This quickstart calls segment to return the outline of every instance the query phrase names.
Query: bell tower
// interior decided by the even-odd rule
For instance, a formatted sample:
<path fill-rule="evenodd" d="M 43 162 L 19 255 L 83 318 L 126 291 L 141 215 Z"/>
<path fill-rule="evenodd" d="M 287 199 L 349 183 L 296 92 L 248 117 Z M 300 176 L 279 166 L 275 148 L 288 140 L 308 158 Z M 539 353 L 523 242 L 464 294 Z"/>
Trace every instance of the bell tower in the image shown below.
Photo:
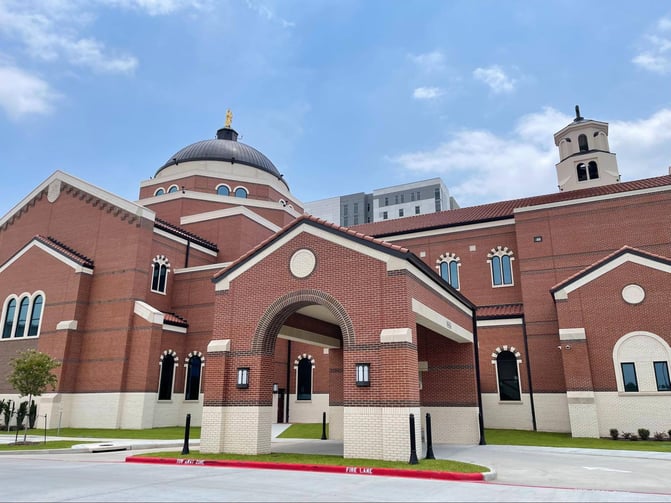
<path fill-rule="evenodd" d="M 608 140 L 608 123 L 583 118 L 580 114 L 579 106 L 575 105 L 576 116 L 572 123 L 563 128 L 554 135 L 555 144 L 559 149 L 560 162 L 556 166 L 558 185 L 559 191 L 566 191 L 578 189 L 619 183 L 620 177 L 615 154 L 610 152 Z"/>

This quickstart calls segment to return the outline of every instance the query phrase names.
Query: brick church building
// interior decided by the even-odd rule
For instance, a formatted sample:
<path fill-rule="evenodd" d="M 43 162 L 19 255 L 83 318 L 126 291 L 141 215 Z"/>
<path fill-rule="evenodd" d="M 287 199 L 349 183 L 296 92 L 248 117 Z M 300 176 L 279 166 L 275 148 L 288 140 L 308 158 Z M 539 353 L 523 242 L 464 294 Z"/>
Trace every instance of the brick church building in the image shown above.
<path fill-rule="evenodd" d="M 417 437 L 422 439 L 425 413 L 431 413 L 433 442 L 481 443 L 484 427 L 566 432 L 583 437 L 608 436 L 608 429 L 666 431 L 671 428 L 671 345 L 671 175 L 624 182 L 608 142 L 608 124 L 579 116 L 574 121 L 555 134 L 558 192 L 345 228 L 305 214 L 282 174 L 262 152 L 240 142 L 228 119 L 215 137 L 180 149 L 148 180 L 141 182 L 138 201 L 126 200 L 61 171 L 53 173 L 0 219 L 0 366 L 7 371 L 9 358 L 31 347 L 60 360 L 57 389 L 39 398 L 39 415 L 47 414 L 50 427 L 143 428 L 183 424 L 186 413 L 201 427 L 202 452 L 264 453 L 270 450 L 272 422 L 320 422 L 326 412 L 331 438 L 343 440 L 345 457 L 408 460 L 408 417 L 415 414 Z M 18 398 L 6 382 L 0 382 L 0 398 Z"/>

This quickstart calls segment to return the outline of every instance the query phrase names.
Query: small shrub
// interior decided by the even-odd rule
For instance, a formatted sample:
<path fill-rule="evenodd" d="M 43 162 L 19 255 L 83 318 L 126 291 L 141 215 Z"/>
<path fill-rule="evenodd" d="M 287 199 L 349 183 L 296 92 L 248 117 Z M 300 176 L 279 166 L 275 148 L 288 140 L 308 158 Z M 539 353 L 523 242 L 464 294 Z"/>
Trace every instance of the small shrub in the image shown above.
<path fill-rule="evenodd" d="M 661 441 L 665 439 L 666 434 L 663 432 L 655 432 L 653 436 L 653 438 L 657 441 Z"/>
<path fill-rule="evenodd" d="M 632 433 L 628 432 L 623 432 L 622 437 L 627 440 L 631 439 Z"/>
<path fill-rule="evenodd" d="M 669 440 L 671 440 L 671 429 L 667 431 L 668 435 Z"/>
<path fill-rule="evenodd" d="M 645 441 L 649 439 L 650 435 L 650 433 L 649 429 L 643 428 L 639 428 L 638 430 L 638 434 L 641 440 Z"/>
<path fill-rule="evenodd" d="M 617 440 L 619 437 L 619 433 L 618 429 L 612 428 L 609 431 L 610 435 L 613 440 Z"/>
<path fill-rule="evenodd" d="M 637 441 L 639 439 L 638 435 L 634 434 L 631 434 L 630 438 L 628 438 L 632 441 Z"/>

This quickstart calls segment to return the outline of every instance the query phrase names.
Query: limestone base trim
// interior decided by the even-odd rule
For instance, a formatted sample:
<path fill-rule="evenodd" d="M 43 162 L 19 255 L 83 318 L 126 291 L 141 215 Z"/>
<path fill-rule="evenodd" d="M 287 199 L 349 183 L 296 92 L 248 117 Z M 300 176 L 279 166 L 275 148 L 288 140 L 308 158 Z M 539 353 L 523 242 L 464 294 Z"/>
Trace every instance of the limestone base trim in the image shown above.
<path fill-rule="evenodd" d="M 328 416 L 327 414 L 328 430 L 328 438 L 332 440 L 344 440 L 344 406 L 330 406 Z"/>
<path fill-rule="evenodd" d="M 262 454 L 269 454 L 271 450 L 271 443 L 273 415 L 273 407 L 245 406 L 213 407 L 205 406 L 203 410 L 203 418 L 201 431 L 200 450 L 204 453 L 217 453 L 222 452 L 253 455 Z"/>
<path fill-rule="evenodd" d="M 415 432 L 417 456 L 421 456 L 421 427 L 420 408 L 413 407 L 343 407 L 343 429 L 344 458 L 380 459 L 394 461 L 408 461 L 410 457 L 409 414 L 414 414 L 415 420 Z"/>
<path fill-rule="evenodd" d="M 426 415 L 428 412 L 431 416 L 431 435 L 433 443 L 464 444 L 478 444 L 480 440 L 478 413 L 478 407 L 421 407 L 422 433 L 422 444 L 426 443 Z"/>

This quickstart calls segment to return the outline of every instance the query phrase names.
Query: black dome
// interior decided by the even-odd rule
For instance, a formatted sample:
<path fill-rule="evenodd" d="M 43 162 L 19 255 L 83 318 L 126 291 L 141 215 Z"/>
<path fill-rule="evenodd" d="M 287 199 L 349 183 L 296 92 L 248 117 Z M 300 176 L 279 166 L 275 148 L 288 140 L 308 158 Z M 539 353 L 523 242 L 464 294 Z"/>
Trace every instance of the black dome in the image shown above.
<path fill-rule="evenodd" d="M 182 149 L 175 154 L 157 171 L 155 176 L 159 174 L 163 169 L 183 162 L 209 160 L 233 162 L 250 166 L 271 174 L 284 182 L 283 177 L 271 161 L 262 153 L 250 146 L 237 141 L 237 133 L 229 128 L 222 128 L 217 133 L 217 138 L 194 143 Z"/>

